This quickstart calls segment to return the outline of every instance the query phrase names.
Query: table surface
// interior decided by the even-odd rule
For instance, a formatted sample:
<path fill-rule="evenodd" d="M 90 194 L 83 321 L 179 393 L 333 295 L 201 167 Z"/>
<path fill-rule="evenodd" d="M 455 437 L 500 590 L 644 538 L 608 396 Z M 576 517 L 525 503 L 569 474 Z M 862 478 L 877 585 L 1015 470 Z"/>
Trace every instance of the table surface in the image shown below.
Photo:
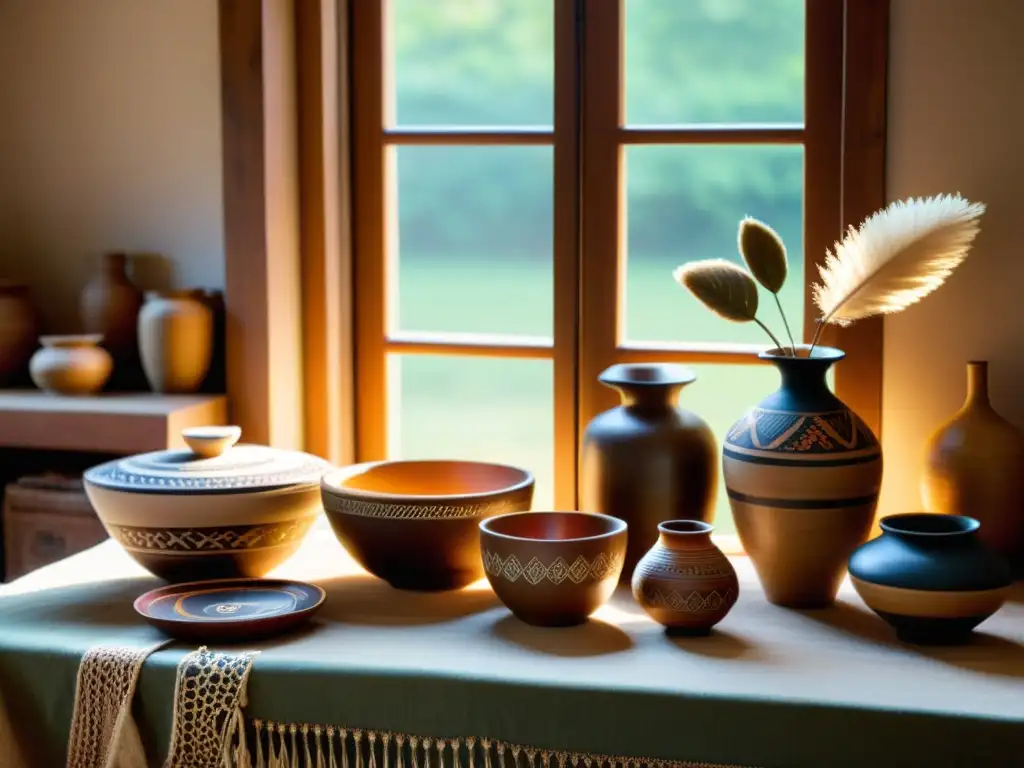
<path fill-rule="evenodd" d="M 318 526 L 297 555 L 272 575 L 313 581 L 328 590 L 327 602 L 308 628 L 288 637 L 248 646 L 261 649 L 250 682 L 250 715 L 266 718 L 420 732 L 429 735 L 468 735 L 459 726 L 461 716 L 485 731 L 475 734 L 525 743 L 558 737 L 573 743 L 554 747 L 637 755 L 630 731 L 666 729 L 677 735 L 645 737 L 652 748 L 640 754 L 765 765 L 773 761 L 757 755 L 786 750 L 784 765 L 883 765 L 948 741 L 929 764 L 955 764 L 956 750 L 990 750 L 987 765 L 1000 765 L 1004 738 L 1013 733 L 1017 751 L 1024 748 L 1024 589 L 1016 585 L 1012 600 L 963 647 L 931 648 L 902 645 L 845 582 L 834 608 L 797 612 L 768 604 L 747 558 L 733 558 L 741 581 L 740 601 L 709 638 L 669 638 L 622 590 L 584 626 L 564 629 L 532 628 L 511 617 L 484 581 L 454 593 L 421 594 L 396 591 L 359 570 L 324 527 Z M 110 541 L 0 588 L 0 685 L 27 671 L 2 662 L 19 652 L 37 661 L 60 659 L 71 675 L 82 652 L 98 643 L 141 644 L 161 637 L 133 613 L 132 599 L 159 584 Z M 168 718 L 174 666 L 192 646 L 178 642 L 147 661 L 140 688 L 152 738 L 165 739 L 159 719 Z M 528 712 L 546 707 L 583 709 L 552 727 L 531 724 Z M 889 747 L 872 746 L 871 730 L 886 728 Z M 823 763 L 819 735 L 841 754 Z M 445 704 L 425 711 L 414 701 L 425 695 Z M 68 707 L 66 689 L 59 705 L 47 704 L 54 712 Z"/>

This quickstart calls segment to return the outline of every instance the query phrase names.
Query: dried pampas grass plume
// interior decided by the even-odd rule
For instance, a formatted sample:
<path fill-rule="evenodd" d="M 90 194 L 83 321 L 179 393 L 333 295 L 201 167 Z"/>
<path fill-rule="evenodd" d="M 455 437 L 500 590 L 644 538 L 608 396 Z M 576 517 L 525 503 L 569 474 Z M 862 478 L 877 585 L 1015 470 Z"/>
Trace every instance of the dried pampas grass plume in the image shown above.
<path fill-rule="evenodd" d="M 758 296 L 756 283 L 749 273 L 733 263 L 720 259 L 691 262 L 677 268 L 673 273 L 675 280 L 690 291 L 697 299 L 713 312 L 726 319 L 735 322 L 756 322 L 771 338 L 778 348 L 782 347 L 778 340 L 756 316 L 758 305 Z"/>
<path fill-rule="evenodd" d="M 874 315 L 896 313 L 915 303 L 942 285 L 952 272 L 967 256 L 980 227 L 978 219 L 986 208 L 983 204 L 969 202 L 958 194 L 897 201 L 868 218 L 859 229 L 850 228 L 845 238 L 828 254 L 824 266 L 819 268 L 821 281 L 813 286 L 813 300 L 822 314 L 815 340 L 824 324 L 831 323 L 843 326 Z"/>
<path fill-rule="evenodd" d="M 738 248 L 751 273 L 762 286 L 773 294 L 783 322 L 791 347 L 795 355 L 795 342 L 778 295 L 785 283 L 788 274 L 787 253 L 782 239 L 772 227 L 752 217 L 747 216 L 740 223 L 738 233 Z"/>

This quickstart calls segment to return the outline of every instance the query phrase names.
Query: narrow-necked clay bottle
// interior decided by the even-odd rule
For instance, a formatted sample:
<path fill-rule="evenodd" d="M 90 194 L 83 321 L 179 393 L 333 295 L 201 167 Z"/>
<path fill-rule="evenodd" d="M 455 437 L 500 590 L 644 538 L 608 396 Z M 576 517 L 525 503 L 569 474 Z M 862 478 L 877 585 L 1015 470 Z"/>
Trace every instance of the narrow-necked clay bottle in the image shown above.
<path fill-rule="evenodd" d="M 131 362 L 137 359 L 137 319 L 143 300 L 142 292 L 132 283 L 127 274 L 128 259 L 125 253 L 108 253 L 103 256 L 100 268 L 87 284 L 80 295 L 80 316 L 84 331 L 88 334 L 103 334 L 103 345 L 117 362 Z"/>
<path fill-rule="evenodd" d="M 146 293 L 146 301 L 138 318 L 138 331 L 143 368 L 153 391 L 160 393 L 193 393 L 200 387 L 210 367 L 213 341 L 213 314 L 204 301 L 203 291 L 192 290 Z"/>
<path fill-rule="evenodd" d="M 987 545 L 1011 559 L 1024 555 L 1024 435 L 995 411 L 988 398 L 988 361 L 972 361 L 967 364 L 967 395 L 965 403 L 949 422 L 934 433 L 927 443 L 922 484 L 923 501 L 927 511 L 973 517 L 980 522 L 979 537 Z"/>
<path fill-rule="evenodd" d="M 717 491 L 718 455 L 714 434 L 701 417 L 677 405 L 682 388 L 696 380 L 696 375 L 686 366 L 653 363 L 612 365 L 599 376 L 600 382 L 619 391 L 622 404 L 595 417 L 586 427 L 581 448 L 580 497 L 582 511 L 604 513 L 627 521 L 629 528 L 626 557 L 620 580 L 628 584 L 637 561 L 658 541 L 658 526 L 662 521 L 685 519 L 712 521 Z"/>

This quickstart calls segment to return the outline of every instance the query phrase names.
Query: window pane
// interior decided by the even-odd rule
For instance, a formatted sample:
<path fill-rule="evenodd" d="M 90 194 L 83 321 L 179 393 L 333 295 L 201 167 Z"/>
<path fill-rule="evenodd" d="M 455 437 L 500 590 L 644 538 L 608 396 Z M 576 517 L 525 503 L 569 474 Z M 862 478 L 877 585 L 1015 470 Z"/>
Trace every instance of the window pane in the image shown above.
<path fill-rule="evenodd" d="M 398 255 L 398 329 L 409 331 L 500 333 L 551 337 L 553 324 L 553 176 L 551 147 L 539 146 L 406 146 L 397 148 L 399 242 Z"/>
<path fill-rule="evenodd" d="M 445 125 L 475 126 L 552 125 L 553 119 L 553 0 L 391 0 L 392 42 L 395 60 L 396 115 L 399 126 Z"/>
<path fill-rule="evenodd" d="M 447 458 L 491 461 L 519 466 L 534 473 L 536 480 L 534 509 L 552 509 L 554 496 L 553 459 L 554 441 L 553 427 L 554 419 L 552 365 L 550 360 L 506 359 L 475 357 L 391 354 L 388 361 L 390 424 L 389 453 L 392 458 Z"/>
<path fill-rule="evenodd" d="M 751 123 L 804 122 L 804 32 L 805 0 L 627 0 L 625 46 L 626 102 L 627 121 L 632 124 Z"/>
<path fill-rule="evenodd" d="M 714 315 L 672 279 L 672 269 L 685 262 L 709 258 L 723 258 L 742 264 L 737 247 L 737 224 L 747 214 L 770 224 L 782 237 L 788 250 L 789 276 L 780 296 L 791 329 L 798 336 L 803 320 L 802 180 L 802 146 L 651 145 L 627 148 L 628 252 L 624 321 L 627 341 L 771 343 L 755 323 L 735 324 Z M 772 295 L 760 288 L 759 318 L 783 341 L 785 331 Z"/>
<path fill-rule="evenodd" d="M 772 365 L 760 365 L 695 364 L 690 366 L 697 375 L 697 380 L 684 388 L 679 401 L 680 406 L 697 414 L 708 423 L 714 433 L 719 454 L 729 428 L 751 408 L 779 387 L 779 375 Z M 719 464 L 719 484 L 714 522 L 718 534 L 735 535 L 735 528 Z"/>

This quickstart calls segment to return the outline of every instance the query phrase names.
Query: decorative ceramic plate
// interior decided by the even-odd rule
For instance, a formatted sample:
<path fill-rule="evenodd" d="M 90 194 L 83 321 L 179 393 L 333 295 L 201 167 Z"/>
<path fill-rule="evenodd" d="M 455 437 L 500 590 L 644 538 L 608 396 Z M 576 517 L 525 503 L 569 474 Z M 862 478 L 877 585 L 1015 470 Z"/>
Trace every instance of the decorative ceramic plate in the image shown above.
<path fill-rule="evenodd" d="M 276 579 L 224 579 L 211 581 L 176 584 L 155 589 L 140 596 L 134 603 L 135 610 L 152 624 L 171 636 L 192 640 L 246 640 L 280 634 L 306 621 L 325 602 L 326 594 L 322 588 L 308 583 Z"/>

